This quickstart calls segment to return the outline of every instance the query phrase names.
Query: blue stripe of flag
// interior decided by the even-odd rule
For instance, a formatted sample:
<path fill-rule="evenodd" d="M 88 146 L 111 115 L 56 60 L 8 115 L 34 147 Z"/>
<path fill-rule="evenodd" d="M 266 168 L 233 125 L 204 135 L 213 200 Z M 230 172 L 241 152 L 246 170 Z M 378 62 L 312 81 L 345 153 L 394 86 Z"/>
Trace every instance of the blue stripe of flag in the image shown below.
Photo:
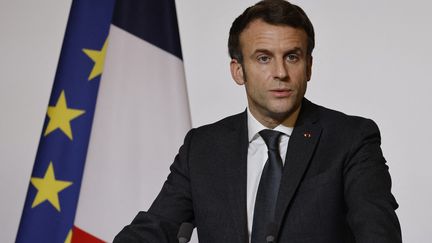
<path fill-rule="evenodd" d="M 180 41 L 175 4 L 174 0 L 142 1 L 144 0 L 120 0 L 122 1 L 117 1 L 113 16 L 112 24 L 164 50 L 182 59 L 182 55 Z"/>

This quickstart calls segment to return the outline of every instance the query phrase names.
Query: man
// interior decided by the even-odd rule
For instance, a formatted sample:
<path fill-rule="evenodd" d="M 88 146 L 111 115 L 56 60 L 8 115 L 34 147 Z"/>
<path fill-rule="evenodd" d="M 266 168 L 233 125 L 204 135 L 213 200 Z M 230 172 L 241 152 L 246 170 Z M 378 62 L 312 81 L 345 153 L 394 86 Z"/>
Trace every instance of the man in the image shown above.
<path fill-rule="evenodd" d="M 398 206 L 391 192 L 391 180 L 381 151 L 379 130 L 373 121 L 358 117 L 349 116 L 314 104 L 304 98 L 307 84 L 311 77 L 312 53 L 314 46 L 314 30 L 308 18 L 301 8 L 281 0 L 269 0 L 260 2 L 249 8 L 235 20 L 231 28 L 228 45 L 231 58 L 231 74 L 236 83 L 245 86 L 248 102 L 247 111 L 190 131 L 172 165 L 170 174 L 161 191 L 148 212 L 140 212 L 131 224 L 123 229 L 116 238 L 114 242 L 176 242 L 176 234 L 182 222 L 192 222 L 196 225 L 200 242 L 208 243 L 217 242 L 269 242 L 273 237 L 278 242 L 344 243 L 355 242 L 368 243 L 372 242 L 393 243 L 401 242 L 400 226 L 394 211 Z"/>

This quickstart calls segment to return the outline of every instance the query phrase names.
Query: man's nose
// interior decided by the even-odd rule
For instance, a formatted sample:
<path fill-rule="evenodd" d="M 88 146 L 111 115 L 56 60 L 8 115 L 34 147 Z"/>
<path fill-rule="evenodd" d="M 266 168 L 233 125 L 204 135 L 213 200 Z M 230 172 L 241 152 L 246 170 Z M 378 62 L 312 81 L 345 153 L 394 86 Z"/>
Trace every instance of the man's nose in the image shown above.
<path fill-rule="evenodd" d="M 288 68 L 286 64 L 282 58 L 281 60 L 277 60 L 274 65 L 275 65 L 274 70 L 274 79 L 282 81 L 286 81 L 288 76 L 288 72 L 287 68 Z"/>

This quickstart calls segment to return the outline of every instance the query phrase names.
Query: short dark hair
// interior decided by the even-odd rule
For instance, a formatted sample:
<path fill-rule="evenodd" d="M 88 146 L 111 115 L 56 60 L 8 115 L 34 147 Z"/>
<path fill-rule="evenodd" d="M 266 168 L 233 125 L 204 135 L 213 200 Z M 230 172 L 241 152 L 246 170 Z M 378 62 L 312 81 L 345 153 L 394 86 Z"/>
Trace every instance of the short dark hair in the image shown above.
<path fill-rule="evenodd" d="M 241 64 L 243 60 L 240 43 L 240 35 L 252 20 L 260 19 L 269 24 L 278 25 L 285 25 L 297 28 L 302 29 L 306 32 L 308 39 L 307 54 L 311 55 L 315 45 L 315 37 L 313 25 L 303 10 L 298 6 L 283 0 L 263 0 L 248 8 L 239 16 L 235 19 L 230 29 L 228 43 L 228 47 L 230 58 L 238 60 Z"/>

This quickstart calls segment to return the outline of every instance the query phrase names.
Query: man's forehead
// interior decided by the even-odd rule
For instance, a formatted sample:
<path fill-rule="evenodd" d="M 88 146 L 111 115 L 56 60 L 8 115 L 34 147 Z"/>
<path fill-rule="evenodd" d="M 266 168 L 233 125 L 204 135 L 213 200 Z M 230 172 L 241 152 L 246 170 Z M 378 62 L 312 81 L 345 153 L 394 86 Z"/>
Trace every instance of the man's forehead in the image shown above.
<path fill-rule="evenodd" d="M 306 48 L 307 44 L 307 36 L 306 32 L 302 29 L 293 27 L 288 25 L 278 25 L 270 24 L 260 19 L 258 19 L 251 22 L 244 30 L 240 35 L 240 43 L 242 47 L 253 45 L 254 46 L 258 45 L 260 46 L 273 45 L 277 44 L 280 45 L 284 45 L 288 44 L 297 46 L 299 48 Z"/>
<path fill-rule="evenodd" d="M 292 32 L 292 33 L 296 32 L 300 33 L 301 32 L 305 34 L 307 37 L 307 34 L 305 30 L 301 28 L 295 27 L 291 25 L 287 24 L 277 24 L 269 23 L 260 18 L 258 19 L 252 20 L 244 29 L 240 34 L 240 36 L 244 34 L 244 33 L 256 31 L 266 31 L 270 29 L 277 29 L 284 30 L 288 32 Z"/>

